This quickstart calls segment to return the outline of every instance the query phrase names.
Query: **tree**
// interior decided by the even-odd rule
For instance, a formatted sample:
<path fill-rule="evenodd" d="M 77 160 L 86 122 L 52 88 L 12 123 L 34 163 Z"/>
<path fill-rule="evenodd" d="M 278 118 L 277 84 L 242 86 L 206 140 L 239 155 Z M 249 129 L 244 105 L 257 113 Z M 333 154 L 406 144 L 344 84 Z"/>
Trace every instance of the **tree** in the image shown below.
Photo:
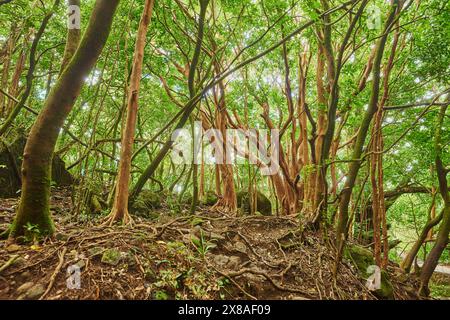
<path fill-rule="evenodd" d="M 108 37 L 119 0 L 97 0 L 90 19 L 89 24 L 78 49 L 67 67 L 58 80 L 45 102 L 43 110 L 41 111 L 32 128 L 25 147 L 22 166 L 22 189 L 20 203 L 13 223 L 11 227 L 9 237 L 13 239 L 23 235 L 27 224 L 36 225 L 41 235 L 50 235 L 55 231 L 50 214 L 49 202 L 51 181 L 51 166 L 54 149 L 60 130 L 67 116 L 71 111 L 83 85 L 86 77 L 92 69 L 104 46 Z"/>
<path fill-rule="evenodd" d="M 419 292 L 424 295 L 428 295 L 429 291 L 428 287 L 429 281 L 438 263 L 440 256 L 447 246 L 449 242 L 450 224 L 450 191 L 448 186 L 447 177 L 449 170 L 445 166 L 442 159 L 443 142 L 442 139 L 442 127 L 448 105 L 443 105 L 440 109 L 437 119 L 434 141 L 435 149 L 435 162 L 439 185 L 439 191 L 443 200 L 444 204 L 442 219 L 436 239 L 436 241 L 423 266 L 420 277 L 421 283 Z"/>
<path fill-rule="evenodd" d="M 384 27 L 382 35 L 377 42 L 375 55 L 372 72 L 373 78 L 371 94 L 368 108 L 365 114 L 357 134 L 355 145 L 353 149 L 352 160 L 349 166 L 349 172 L 340 196 L 338 225 L 337 223 L 336 247 L 338 248 L 338 256 L 341 254 L 347 235 L 348 214 L 350 199 L 361 164 L 361 158 L 366 138 L 371 121 L 377 110 L 380 86 L 380 71 L 382 59 L 389 32 L 392 28 L 394 19 L 398 11 L 398 0 L 393 3 Z"/>
<path fill-rule="evenodd" d="M 146 0 L 137 33 L 132 70 L 128 92 L 127 113 L 125 126 L 122 133 L 121 151 L 119 169 L 116 184 L 114 203 L 109 217 L 106 222 L 112 224 L 113 222 L 122 221 L 129 224 L 132 220 L 128 212 L 128 205 L 129 185 L 131 166 L 131 159 L 132 155 L 138 108 L 139 92 L 140 81 L 142 74 L 142 68 L 147 31 L 152 15 L 154 0 Z"/>

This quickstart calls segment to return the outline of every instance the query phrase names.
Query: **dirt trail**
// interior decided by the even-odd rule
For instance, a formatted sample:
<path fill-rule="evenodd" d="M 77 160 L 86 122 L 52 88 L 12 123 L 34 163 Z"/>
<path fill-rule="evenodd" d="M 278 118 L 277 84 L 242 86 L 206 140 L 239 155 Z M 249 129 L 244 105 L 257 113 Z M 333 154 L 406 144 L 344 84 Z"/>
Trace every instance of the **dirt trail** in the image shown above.
<path fill-rule="evenodd" d="M 172 217 L 163 208 L 157 221 L 151 221 L 136 217 L 134 227 L 101 227 L 97 219 L 86 222 L 78 222 L 68 215 L 70 208 L 67 198 L 56 194 L 53 198 L 54 218 L 58 232 L 55 238 L 36 245 L 7 245 L 5 241 L 0 241 L 0 268 L 16 255 L 16 260 L 0 272 L 0 299 L 34 299 L 42 297 L 46 299 L 278 299 L 375 299 L 350 262 L 344 260 L 335 279 L 331 271 L 335 260 L 326 236 L 312 231 L 302 230 L 298 220 L 282 217 L 247 216 L 243 217 L 227 217 L 219 212 L 212 212 L 206 208 L 194 216 Z M 390 265 L 389 269 L 396 299 L 417 299 L 415 292 L 415 280 L 400 275 L 395 265 Z M 67 274 L 72 267 L 80 270 L 80 288 L 70 288 L 67 283 L 74 280 L 73 274 Z M 0 213 L 0 224 L 11 223 L 14 210 L 5 210 Z M 14 208 L 14 200 L 1 200 L 0 207 Z"/>

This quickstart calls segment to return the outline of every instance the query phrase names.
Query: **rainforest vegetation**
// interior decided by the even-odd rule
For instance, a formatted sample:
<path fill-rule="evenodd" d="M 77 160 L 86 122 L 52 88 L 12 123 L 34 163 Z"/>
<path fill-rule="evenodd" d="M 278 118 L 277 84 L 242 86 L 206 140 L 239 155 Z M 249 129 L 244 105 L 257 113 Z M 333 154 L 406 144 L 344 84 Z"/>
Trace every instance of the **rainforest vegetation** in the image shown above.
<path fill-rule="evenodd" d="M 450 2 L 439 0 L 0 0 L 0 299 L 428 299 L 450 297 L 450 176 Z M 200 144 L 192 138 L 201 134 Z"/>

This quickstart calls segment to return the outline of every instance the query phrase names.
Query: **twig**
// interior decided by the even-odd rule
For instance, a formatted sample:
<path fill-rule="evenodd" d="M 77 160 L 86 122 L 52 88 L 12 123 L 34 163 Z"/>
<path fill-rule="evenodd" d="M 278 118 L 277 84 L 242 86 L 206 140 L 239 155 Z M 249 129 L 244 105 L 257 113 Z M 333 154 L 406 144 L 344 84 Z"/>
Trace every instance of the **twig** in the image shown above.
<path fill-rule="evenodd" d="M 167 228 L 176 222 L 189 219 L 191 217 L 181 217 L 176 219 L 175 219 L 168 223 L 162 226 L 160 231 L 155 235 L 155 238 L 159 238 L 165 231 Z"/>
<path fill-rule="evenodd" d="M 4 265 L 0 267 L 0 274 L 6 269 L 14 263 L 15 261 L 19 256 L 20 255 L 13 255 Z"/>
<path fill-rule="evenodd" d="M 307 296 L 311 299 L 311 294 L 299 289 L 297 289 L 285 287 L 277 283 L 266 273 L 265 272 L 247 268 L 245 268 L 236 272 L 232 272 L 227 274 L 229 277 L 233 277 L 241 275 L 245 273 L 250 273 L 263 276 L 277 289 L 282 291 L 286 291 L 294 293 L 299 293 Z"/>
<path fill-rule="evenodd" d="M 264 264 L 272 268 L 277 268 L 283 263 L 279 263 L 276 265 L 274 265 L 266 261 L 265 260 L 262 256 L 258 254 L 252 245 L 247 238 L 238 231 L 235 232 L 244 240 L 244 241 L 250 249 L 255 256 L 261 260 Z"/>
<path fill-rule="evenodd" d="M 61 253 L 57 254 L 59 255 L 59 262 L 52 275 L 50 279 L 50 281 L 45 292 L 43 293 L 39 299 L 40 300 L 42 300 L 49 292 L 52 288 L 54 284 L 56 277 L 61 269 L 64 262 L 64 257 L 66 253 L 67 249 L 67 247 L 64 247 Z"/>
<path fill-rule="evenodd" d="M 232 277 L 225 273 L 219 270 L 211 264 L 209 263 L 207 264 L 211 267 L 218 273 L 224 277 L 228 279 L 242 292 L 251 299 L 253 300 L 257 300 L 257 298 L 245 291 L 237 282 L 232 279 Z"/>

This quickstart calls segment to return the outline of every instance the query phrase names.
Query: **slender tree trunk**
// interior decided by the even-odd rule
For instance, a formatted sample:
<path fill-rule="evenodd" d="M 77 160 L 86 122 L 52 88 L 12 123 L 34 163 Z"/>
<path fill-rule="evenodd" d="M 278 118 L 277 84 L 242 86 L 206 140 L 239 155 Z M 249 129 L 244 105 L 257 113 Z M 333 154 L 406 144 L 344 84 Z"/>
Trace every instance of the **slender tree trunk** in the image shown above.
<path fill-rule="evenodd" d="M 72 58 L 78 47 L 81 37 L 81 30 L 77 28 L 69 28 L 68 30 L 65 49 L 59 73 L 60 76 Z M 68 0 L 68 6 L 76 6 L 80 7 L 80 0 Z M 70 11 L 68 14 L 72 14 Z"/>
<path fill-rule="evenodd" d="M 349 164 L 349 170 L 345 184 L 341 194 L 339 206 L 339 214 L 337 228 L 336 242 L 338 250 L 337 263 L 339 263 L 344 244 L 345 244 L 348 219 L 348 214 L 350 199 L 361 164 L 361 157 L 370 124 L 374 115 L 377 110 L 380 85 L 380 70 L 382 58 L 389 33 L 392 27 L 392 23 L 397 12 L 399 0 L 394 0 L 393 4 L 383 30 L 383 34 L 378 41 L 372 72 L 373 76 L 372 90 L 368 108 L 365 114 L 358 132 L 352 156 L 353 161 Z"/>
<path fill-rule="evenodd" d="M 2 72 L 2 76 L 0 85 L 2 89 L 6 91 L 9 80 L 9 71 L 13 53 L 14 47 L 15 47 L 16 39 L 17 26 L 14 21 L 11 26 L 10 35 L 6 45 L 5 52 L 5 56 L 3 64 Z M 7 102 L 8 100 L 6 96 L 0 93 L 0 115 L 3 116 L 7 114 L 6 111 Z"/>
<path fill-rule="evenodd" d="M 20 54 L 18 59 L 16 62 L 16 64 L 13 76 L 11 80 L 11 81 L 8 92 L 11 96 L 17 96 L 19 89 L 19 82 L 24 68 L 27 52 L 27 48 L 30 34 L 26 34 L 24 40 L 23 47 Z M 11 99 L 10 99 L 8 104 L 7 105 L 6 112 L 7 114 L 11 112 L 13 110 L 15 103 L 16 102 Z"/>
<path fill-rule="evenodd" d="M 139 92 L 146 38 L 148 27 L 151 19 L 154 2 L 154 0 L 146 0 L 139 25 L 135 47 L 133 64 L 128 93 L 128 97 L 126 123 L 122 134 L 121 151 L 118 175 L 116 185 L 114 204 L 107 222 L 111 224 L 120 221 L 126 223 L 132 222 L 128 212 L 129 185 L 131 166 L 131 159 L 132 155 L 138 108 Z"/>
<path fill-rule="evenodd" d="M 436 156 L 435 161 L 436 169 L 439 185 L 439 190 L 443 200 L 444 204 L 442 221 L 437 234 L 435 243 L 423 265 L 420 277 L 421 283 L 419 292 L 423 295 L 428 295 L 429 291 L 428 287 L 429 281 L 438 263 L 440 257 L 442 253 L 447 246 L 449 241 L 450 225 L 450 196 L 447 178 L 448 170 L 444 165 L 442 161 L 442 151 L 443 147 L 442 134 L 442 127 L 448 105 L 441 107 L 438 117 L 435 136 L 435 150 Z"/>
<path fill-rule="evenodd" d="M 400 266 L 405 273 L 409 273 L 412 265 L 416 256 L 420 249 L 420 248 L 427 238 L 429 231 L 441 221 L 443 216 L 443 212 L 436 217 L 429 220 L 424 227 L 419 237 L 410 250 L 407 255 L 401 263 Z M 434 200 L 433 203 L 434 205 Z"/>
<path fill-rule="evenodd" d="M 174 129 L 181 129 L 187 122 L 191 113 L 195 108 L 200 97 L 198 94 L 191 94 L 195 91 L 194 84 L 195 73 L 199 59 L 203 42 L 205 17 L 209 0 L 200 0 L 200 11 L 199 22 L 196 45 L 190 66 L 188 80 L 189 89 L 191 98 L 184 108 L 183 112 Z M 148 179 L 154 174 L 159 165 L 170 150 L 172 146 L 173 142 L 170 137 L 161 148 L 158 153 L 140 177 L 133 188 L 130 197 L 130 202 L 134 201 L 143 188 Z"/>
<path fill-rule="evenodd" d="M 110 32 L 114 14 L 120 0 L 97 0 L 87 29 L 80 46 L 66 69 L 62 74 L 46 101 L 42 110 L 32 128 L 25 147 L 22 166 L 22 190 L 20 204 L 14 221 L 10 230 L 10 238 L 15 238 L 24 234 L 24 226 L 28 223 L 36 225 L 42 235 L 54 233 L 54 228 L 49 209 L 49 205 L 51 174 L 51 166 L 54 149 L 60 130 L 67 116 L 71 111 L 84 83 L 85 78 L 92 69 L 104 46 Z"/>
<path fill-rule="evenodd" d="M 49 21 L 53 15 L 59 5 L 60 0 L 55 0 L 54 4 L 52 8 L 45 16 L 41 23 L 40 27 L 35 36 L 30 50 L 29 59 L 29 64 L 28 71 L 26 77 L 26 81 L 25 90 L 21 97 L 19 101 L 11 111 L 5 121 L 0 128 L 0 136 L 4 135 L 24 106 L 27 100 L 30 95 L 32 90 L 32 86 L 34 75 L 34 71 L 36 67 L 36 58 L 37 48 L 40 40 L 46 28 Z"/>

